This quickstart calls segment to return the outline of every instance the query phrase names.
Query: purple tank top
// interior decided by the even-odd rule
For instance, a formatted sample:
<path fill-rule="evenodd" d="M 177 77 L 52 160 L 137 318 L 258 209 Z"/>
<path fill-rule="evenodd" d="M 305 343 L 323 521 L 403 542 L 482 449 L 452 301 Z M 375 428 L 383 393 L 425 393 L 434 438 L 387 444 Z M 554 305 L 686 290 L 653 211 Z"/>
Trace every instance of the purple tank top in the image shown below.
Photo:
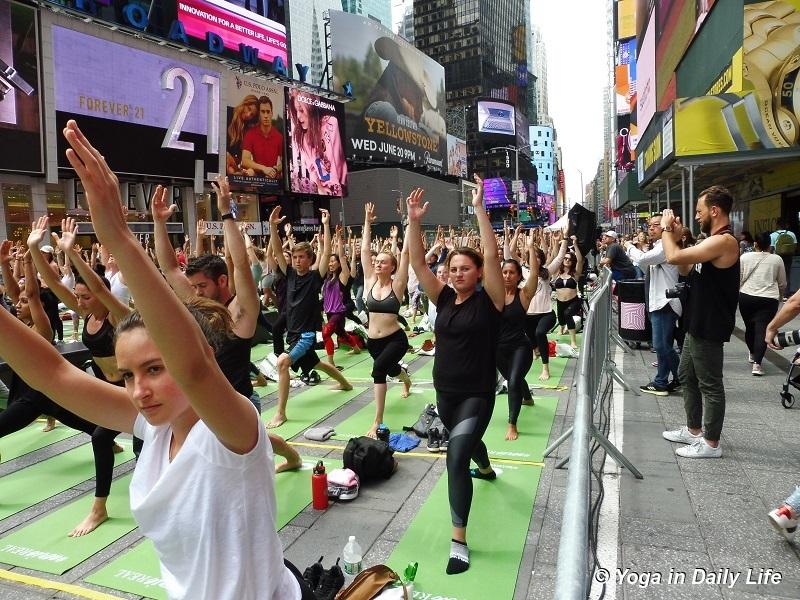
<path fill-rule="evenodd" d="M 322 288 L 323 304 L 323 309 L 325 313 L 343 313 L 347 310 L 344 304 L 342 294 L 342 287 L 338 277 L 330 279 L 326 278 Z"/>

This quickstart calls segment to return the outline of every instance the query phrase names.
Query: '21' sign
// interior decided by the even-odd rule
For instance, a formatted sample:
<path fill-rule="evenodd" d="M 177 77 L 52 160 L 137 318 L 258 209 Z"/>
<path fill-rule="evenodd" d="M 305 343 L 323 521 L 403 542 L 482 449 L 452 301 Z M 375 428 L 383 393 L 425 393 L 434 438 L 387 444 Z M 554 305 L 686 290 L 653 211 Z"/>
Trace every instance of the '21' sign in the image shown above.
<path fill-rule="evenodd" d="M 181 93 L 180 98 L 162 143 L 160 147 L 193 152 L 195 148 L 194 142 L 179 139 L 186 119 L 195 97 L 195 81 L 190 72 L 181 67 L 173 66 L 164 70 L 161 76 L 161 90 L 174 90 L 176 86 L 176 81 L 180 81 Z M 219 154 L 219 128 L 220 84 L 219 77 L 203 73 L 200 84 L 208 86 L 207 118 L 208 130 L 206 138 L 206 154 Z"/>

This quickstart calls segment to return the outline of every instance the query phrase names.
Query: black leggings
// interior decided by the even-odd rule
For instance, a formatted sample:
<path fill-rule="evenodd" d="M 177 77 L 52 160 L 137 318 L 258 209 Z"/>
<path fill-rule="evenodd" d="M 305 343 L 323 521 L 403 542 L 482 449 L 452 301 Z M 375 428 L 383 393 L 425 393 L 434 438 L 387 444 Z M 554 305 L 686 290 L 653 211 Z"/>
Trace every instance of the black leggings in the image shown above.
<path fill-rule="evenodd" d="M 395 332 L 382 338 L 369 338 L 367 348 L 374 361 L 372 372 L 373 382 L 377 384 L 385 384 L 387 376 L 395 377 L 400 374 L 401 370 L 400 362 L 408 350 L 408 339 L 403 329 L 399 329 Z"/>
<path fill-rule="evenodd" d="M 487 448 L 481 439 L 486 430 L 492 415 L 495 399 L 494 394 L 474 395 L 436 391 L 437 407 L 440 419 L 449 432 L 449 442 L 446 461 L 448 477 L 448 493 L 453 527 L 466 527 L 472 500 L 473 490 L 472 478 L 469 472 L 470 458 L 481 468 L 488 468 L 490 464 Z"/>
<path fill-rule="evenodd" d="M 540 355 L 543 364 L 549 364 L 549 352 L 547 334 L 556 324 L 556 314 L 551 310 L 549 313 L 529 314 L 526 317 L 526 332 L 529 338 L 539 350 Z"/>
<path fill-rule="evenodd" d="M 49 400 L 41 394 L 35 391 L 24 395 L 10 403 L 7 409 L 0 413 L 0 438 L 25 428 L 36 420 L 40 415 L 45 414 L 51 416 L 71 428 L 84 432 L 92 437 L 92 447 L 94 456 L 96 484 L 96 497 L 103 498 L 109 495 L 113 473 L 114 463 L 114 456 L 113 449 L 114 439 L 118 433 L 98 426 L 70 412 Z"/>
<path fill-rule="evenodd" d="M 284 335 L 286 331 L 286 317 L 285 313 L 281 313 L 272 325 L 273 349 L 276 356 L 277 357 L 284 353 L 285 349 Z"/>
<path fill-rule="evenodd" d="M 523 399 L 530 399 L 530 391 L 525 380 L 525 378 L 533 362 L 532 349 L 528 344 L 513 346 L 497 346 L 496 359 L 497 368 L 507 381 L 509 414 L 508 421 L 511 425 L 516 425 Z"/>
<path fill-rule="evenodd" d="M 760 364 L 763 359 L 767 346 L 765 341 L 766 327 L 778 311 L 779 303 L 777 299 L 755 296 L 739 293 L 739 309 L 745 325 L 745 341 L 755 363 Z"/>
<path fill-rule="evenodd" d="M 576 325 L 574 317 L 580 314 L 581 308 L 581 302 L 580 298 L 576 296 L 575 298 L 566 301 L 556 300 L 558 322 L 560 326 L 566 326 L 568 330 L 576 331 Z"/>

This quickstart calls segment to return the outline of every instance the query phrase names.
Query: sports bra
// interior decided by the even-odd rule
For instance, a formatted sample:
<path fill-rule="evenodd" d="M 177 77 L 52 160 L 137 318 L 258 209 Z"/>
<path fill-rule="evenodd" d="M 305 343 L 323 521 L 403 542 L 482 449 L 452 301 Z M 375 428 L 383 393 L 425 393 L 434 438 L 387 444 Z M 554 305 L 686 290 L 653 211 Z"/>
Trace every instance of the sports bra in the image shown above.
<path fill-rule="evenodd" d="M 88 314 L 84 321 L 84 326 L 82 332 L 82 342 L 93 357 L 101 358 L 106 357 L 112 357 L 115 355 L 114 348 L 114 328 L 110 323 L 108 318 L 104 319 L 100 328 L 96 333 L 92 334 L 88 333 L 87 326 L 90 316 Z"/>
<path fill-rule="evenodd" d="M 371 313 L 394 314 L 398 314 L 400 309 L 401 304 L 399 300 L 396 296 L 392 287 L 390 294 L 385 298 L 381 300 L 375 299 L 372 293 L 374 286 L 374 284 L 367 295 L 366 304 L 367 310 Z"/>
<path fill-rule="evenodd" d="M 571 276 L 565 280 L 560 275 L 555 278 L 553 285 L 554 289 L 577 289 L 577 281 Z"/>

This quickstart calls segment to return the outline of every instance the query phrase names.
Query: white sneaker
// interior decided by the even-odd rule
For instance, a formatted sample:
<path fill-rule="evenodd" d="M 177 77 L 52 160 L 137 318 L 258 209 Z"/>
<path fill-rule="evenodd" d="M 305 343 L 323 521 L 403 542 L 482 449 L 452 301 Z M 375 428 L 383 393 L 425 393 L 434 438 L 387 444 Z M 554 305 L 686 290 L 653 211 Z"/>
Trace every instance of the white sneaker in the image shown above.
<path fill-rule="evenodd" d="M 751 372 L 753 376 L 762 376 L 765 374 L 761 365 L 757 363 L 753 363 L 752 370 Z"/>
<path fill-rule="evenodd" d="M 699 440 L 702 440 L 702 434 L 695 435 L 690 432 L 686 426 L 684 426 L 676 430 L 666 431 L 662 433 L 663 438 L 669 441 L 686 444 L 693 444 Z"/>
<path fill-rule="evenodd" d="M 675 452 L 677 456 L 688 458 L 721 458 L 722 454 L 721 445 L 719 445 L 715 448 L 711 446 L 702 438 L 690 445 L 678 448 Z"/>

